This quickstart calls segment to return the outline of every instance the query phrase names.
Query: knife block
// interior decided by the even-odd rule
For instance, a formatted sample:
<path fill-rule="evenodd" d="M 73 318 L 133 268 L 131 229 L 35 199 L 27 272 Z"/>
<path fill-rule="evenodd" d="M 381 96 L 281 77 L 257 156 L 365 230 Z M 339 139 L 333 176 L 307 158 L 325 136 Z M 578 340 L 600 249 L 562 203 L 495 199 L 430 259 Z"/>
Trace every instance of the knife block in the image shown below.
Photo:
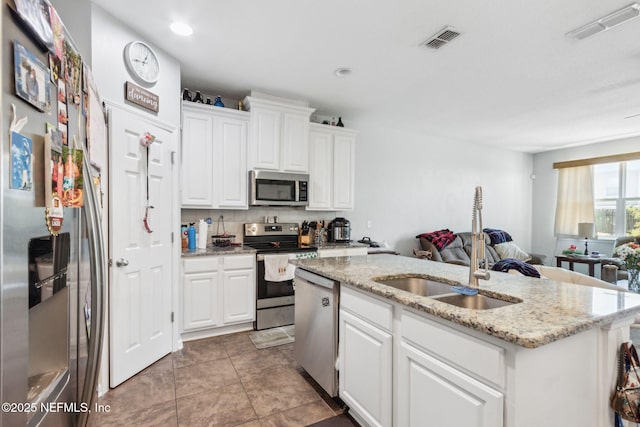
<path fill-rule="evenodd" d="M 301 245 L 309 245 L 310 243 L 310 235 L 308 234 L 302 235 L 304 234 L 299 233 L 298 240 L 298 244 Z"/>

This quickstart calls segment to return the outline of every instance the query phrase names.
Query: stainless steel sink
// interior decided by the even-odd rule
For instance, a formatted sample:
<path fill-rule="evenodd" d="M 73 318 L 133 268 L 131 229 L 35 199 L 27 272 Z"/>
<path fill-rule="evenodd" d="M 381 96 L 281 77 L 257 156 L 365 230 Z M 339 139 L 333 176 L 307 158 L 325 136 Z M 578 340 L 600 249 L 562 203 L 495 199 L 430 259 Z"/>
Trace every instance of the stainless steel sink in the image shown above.
<path fill-rule="evenodd" d="M 513 302 L 500 299 L 494 298 L 479 294 L 473 295 L 451 294 L 433 298 L 438 301 L 450 304 L 463 308 L 479 310 L 483 310 L 497 308 L 512 305 L 522 301 L 515 301 Z"/>
<path fill-rule="evenodd" d="M 430 296 L 441 295 L 451 293 L 451 285 L 435 281 L 418 276 L 408 276 L 406 277 L 380 278 L 374 278 L 373 280 L 379 283 L 401 290 L 422 296 Z"/>

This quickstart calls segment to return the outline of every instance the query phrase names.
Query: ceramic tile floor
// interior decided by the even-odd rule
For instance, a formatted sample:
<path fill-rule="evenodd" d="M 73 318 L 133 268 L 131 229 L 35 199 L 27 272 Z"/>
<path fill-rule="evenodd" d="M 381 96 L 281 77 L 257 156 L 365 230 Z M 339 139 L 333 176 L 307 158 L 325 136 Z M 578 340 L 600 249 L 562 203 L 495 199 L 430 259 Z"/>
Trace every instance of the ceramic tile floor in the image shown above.
<path fill-rule="evenodd" d="M 110 406 L 110 412 L 92 415 L 89 426 L 190 426 L 297 427 L 309 425 L 342 413 L 341 407 L 324 393 L 295 362 L 293 343 L 259 350 L 251 343 L 247 332 L 187 342 L 181 351 L 170 354 L 100 398 L 98 403 Z"/>

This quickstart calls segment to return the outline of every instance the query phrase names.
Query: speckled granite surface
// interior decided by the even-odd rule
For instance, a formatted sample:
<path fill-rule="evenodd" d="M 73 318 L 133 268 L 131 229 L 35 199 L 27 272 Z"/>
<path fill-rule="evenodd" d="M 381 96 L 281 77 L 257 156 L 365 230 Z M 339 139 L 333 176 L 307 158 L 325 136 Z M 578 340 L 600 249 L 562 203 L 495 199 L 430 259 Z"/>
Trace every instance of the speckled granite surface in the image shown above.
<path fill-rule="evenodd" d="M 315 246 L 319 249 L 334 249 L 349 248 L 353 248 L 368 247 L 368 245 L 360 243 L 355 242 L 351 242 L 337 243 L 328 242 L 319 246 Z"/>
<path fill-rule="evenodd" d="M 489 310 L 476 310 L 460 308 L 437 300 L 402 291 L 371 280 L 384 276 L 395 276 L 418 275 L 452 284 L 468 284 L 468 268 L 402 256 L 380 254 L 367 256 L 307 259 L 294 261 L 298 267 L 351 285 L 357 288 L 484 333 L 527 348 L 535 348 L 598 326 L 632 316 L 640 311 L 640 295 L 636 294 L 520 276 L 492 271 L 490 281 L 480 280 L 480 294 L 509 300 L 522 299 L 520 303 Z"/>
<path fill-rule="evenodd" d="M 233 246 L 221 247 L 207 246 L 207 249 L 197 249 L 193 251 L 187 250 L 189 249 L 182 250 L 182 257 L 207 256 L 229 255 L 244 254 L 255 254 L 256 250 L 252 248 L 245 246 Z"/>

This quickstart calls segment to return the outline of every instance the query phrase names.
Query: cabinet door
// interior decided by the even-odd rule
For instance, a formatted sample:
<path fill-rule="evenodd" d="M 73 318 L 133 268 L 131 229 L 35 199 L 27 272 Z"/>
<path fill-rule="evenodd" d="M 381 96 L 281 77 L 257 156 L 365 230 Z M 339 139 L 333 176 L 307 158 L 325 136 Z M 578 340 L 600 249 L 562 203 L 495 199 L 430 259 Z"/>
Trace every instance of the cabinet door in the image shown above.
<path fill-rule="evenodd" d="M 282 156 L 283 158 L 282 171 L 293 172 L 308 173 L 309 169 L 309 116 L 306 115 L 283 112 Z"/>
<path fill-rule="evenodd" d="M 220 325 L 219 295 L 220 293 L 219 276 L 219 272 L 203 272 L 201 273 L 185 273 L 183 276 L 183 289 L 184 293 L 183 314 L 184 331 L 206 328 Z"/>
<path fill-rule="evenodd" d="M 333 158 L 334 173 L 333 188 L 333 206 L 335 210 L 350 210 L 354 208 L 355 146 L 355 137 L 344 135 L 336 135 L 334 139 Z"/>
<path fill-rule="evenodd" d="M 339 394 L 343 401 L 348 405 L 371 426 L 391 426 L 392 422 L 392 335 L 345 311 L 340 309 L 339 376 Z"/>
<path fill-rule="evenodd" d="M 215 203 L 217 208 L 236 208 L 244 209 L 248 208 L 247 191 L 247 134 L 248 123 L 244 120 L 225 117 L 215 117 L 214 122 L 215 133 L 214 138 L 215 145 L 214 152 L 214 160 L 216 167 L 214 186 Z"/>
<path fill-rule="evenodd" d="M 281 146 L 280 142 L 282 113 L 274 110 L 257 107 L 252 107 L 251 124 L 250 147 L 251 158 L 250 163 L 252 168 L 271 170 L 279 170 L 280 166 L 280 154 Z"/>
<path fill-rule="evenodd" d="M 309 202 L 308 209 L 313 210 L 320 210 L 331 209 L 332 205 L 331 194 L 332 196 L 333 170 L 333 137 L 330 133 L 320 132 L 311 132 L 309 144 L 310 146 L 310 157 L 309 174 L 310 178 L 309 189 Z"/>
<path fill-rule="evenodd" d="M 498 427 L 503 425 L 503 394 L 496 390 L 485 385 L 413 346 L 403 341 L 400 346 L 398 366 L 398 409 L 397 422 L 399 426 L 420 427 L 428 424 L 435 426 Z"/>
<path fill-rule="evenodd" d="M 225 324 L 255 320 L 255 281 L 253 268 L 243 270 L 233 270 L 224 272 L 223 307 L 223 321 Z"/>
<path fill-rule="evenodd" d="M 187 207 L 213 207 L 214 202 L 213 193 L 213 169 L 212 165 L 213 153 L 213 123 L 211 115 L 184 110 L 183 115 L 182 144 L 181 148 L 182 152 L 182 206 Z"/>

